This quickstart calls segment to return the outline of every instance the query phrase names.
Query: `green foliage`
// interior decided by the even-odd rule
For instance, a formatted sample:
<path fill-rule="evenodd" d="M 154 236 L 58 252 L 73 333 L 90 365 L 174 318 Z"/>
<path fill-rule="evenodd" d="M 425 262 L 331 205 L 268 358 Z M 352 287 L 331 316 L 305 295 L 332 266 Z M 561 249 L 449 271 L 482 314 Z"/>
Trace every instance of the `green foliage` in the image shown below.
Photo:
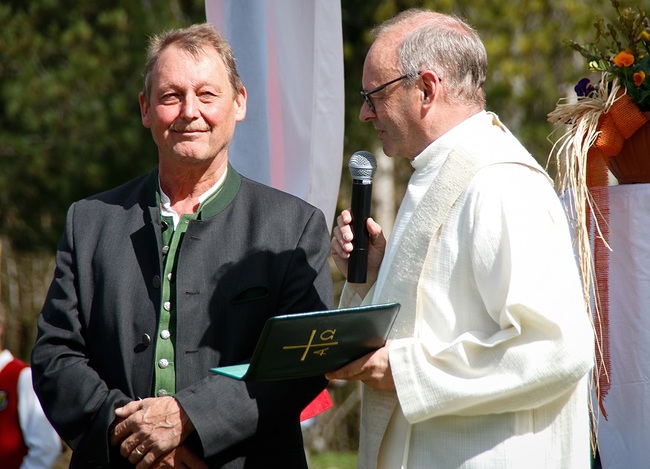
<path fill-rule="evenodd" d="M 154 7 L 146 2 L 96 0 L 92 2 L 33 0 L 29 2 L 16 1 L 0 4 L 0 113 L 0 220 L 0 236 L 8 236 L 15 248 L 29 250 L 52 249 L 61 233 L 66 209 L 72 201 L 117 185 L 147 171 L 156 164 L 157 155 L 149 133 L 141 124 L 138 100 L 147 36 L 166 27 L 175 27 L 206 19 L 202 1 L 187 2 L 181 15 L 181 5 L 174 1 Z"/>
<path fill-rule="evenodd" d="M 150 169 L 156 164 L 156 152 L 148 131 L 141 126 L 138 101 L 147 36 L 160 30 L 205 20 L 204 2 L 200 0 L 132 1 L 128 0 L 81 2 L 70 0 L 4 0 L 0 6 L 0 114 L 0 234 L 9 238 L 16 249 L 52 249 L 61 231 L 66 209 L 73 200 L 114 186 Z M 587 70 L 563 44 L 563 39 L 588 37 L 594 17 L 585 13 L 602 11 L 608 0 L 515 0 L 505 3 L 500 0 L 341 0 L 343 22 L 346 102 L 344 151 L 347 156 L 360 149 L 374 149 L 379 142 L 373 127 L 358 120 L 363 61 L 371 41 L 370 28 L 408 7 L 425 7 L 456 14 L 468 20 L 479 31 L 487 47 L 490 67 L 487 85 L 488 108 L 496 112 L 541 163 L 545 163 L 551 147 L 547 137 L 552 130 L 545 117 Z M 395 159 L 397 194 L 401 194 L 412 169 L 406 160 Z M 347 157 L 343 160 L 340 209 L 349 203 Z"/>
<path fill-rule="evenodd" d="M 325 453 L 316 453 L 309 456 L 309 467 L 312 469 L 356 469 L 358 457 L 356 453 L 348 452 L 329 452 Z"/>

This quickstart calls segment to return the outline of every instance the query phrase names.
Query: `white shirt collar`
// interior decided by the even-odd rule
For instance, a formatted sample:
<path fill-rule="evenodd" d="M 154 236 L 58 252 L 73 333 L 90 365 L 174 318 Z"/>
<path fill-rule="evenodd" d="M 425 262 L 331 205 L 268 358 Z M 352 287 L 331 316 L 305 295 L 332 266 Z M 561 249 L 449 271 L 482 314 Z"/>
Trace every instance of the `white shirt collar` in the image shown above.
<path fill-rule="evenodd" d="M 458 142 L 466 139 L 473 134 L 473 129 L 481 125 L 481 122 L 488 113 L 484 110 L 468 118 L 451 129 L 434 141 L 419 154 L 411 163 L 411 164 L 416 171 L 423 171 L 427 172 L 439 169 L 452 149 L 457 146 Z"/>
<path fill-rule="evenodd" d="M 0 352 L 0 370 L 2 370 L 6 365 L 7 364 L 12 361 L 14 357 L 13 356 L 11 352 L 7 349 L 5 349 Z"/>

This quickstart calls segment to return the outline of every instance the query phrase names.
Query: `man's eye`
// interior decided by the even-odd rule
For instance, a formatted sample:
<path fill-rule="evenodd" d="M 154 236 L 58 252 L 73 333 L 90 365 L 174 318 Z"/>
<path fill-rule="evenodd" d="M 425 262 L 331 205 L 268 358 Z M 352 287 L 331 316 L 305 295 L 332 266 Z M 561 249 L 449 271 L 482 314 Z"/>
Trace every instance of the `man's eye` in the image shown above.
<path fill-rule="evenodd" d="M 178 101 L 178 95 L 175 93 L 168 93 L 161 96 L 161 101 L 166 103 Z"/>

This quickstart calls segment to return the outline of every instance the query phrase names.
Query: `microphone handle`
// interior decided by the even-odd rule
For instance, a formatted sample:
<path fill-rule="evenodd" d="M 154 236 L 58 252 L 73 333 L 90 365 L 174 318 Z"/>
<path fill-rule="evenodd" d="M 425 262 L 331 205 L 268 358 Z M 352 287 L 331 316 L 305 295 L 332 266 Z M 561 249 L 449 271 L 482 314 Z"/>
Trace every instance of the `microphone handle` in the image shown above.
<path fill-rule="evenodd" d="M 351 225 L 353 232 L 353 250 L 348 261 L 348 272 L 347 281 L 350 283 L 365 283 L 367 276 L 368 250 L 369 234 L 366 225 L 367 220 L 370 216 L 371 197 L 372 185 L 370 180 L 366 181 L 353 179 L 351 203 L 352 221 Z"/>

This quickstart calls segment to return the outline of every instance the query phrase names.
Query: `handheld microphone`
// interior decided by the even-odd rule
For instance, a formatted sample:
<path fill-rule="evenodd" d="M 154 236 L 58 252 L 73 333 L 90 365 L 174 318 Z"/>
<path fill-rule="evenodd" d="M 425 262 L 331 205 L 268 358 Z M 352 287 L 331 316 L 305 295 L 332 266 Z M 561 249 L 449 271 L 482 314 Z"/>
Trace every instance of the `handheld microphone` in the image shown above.
<path fill-rule="evenodd" d="M 372 179 L 377 167 L 375 158 L 369 151 L 357 151 L 350 157 L 349 166 L 352 179 L 352 190 L 351 203 L 353 239 L 353 248 L 348 261 L 348 272 L 347 281 L 351 283 L 365 283 L 367 274 L 368 250 L 369 235 L 366 224 L 370 214 Z"/>

